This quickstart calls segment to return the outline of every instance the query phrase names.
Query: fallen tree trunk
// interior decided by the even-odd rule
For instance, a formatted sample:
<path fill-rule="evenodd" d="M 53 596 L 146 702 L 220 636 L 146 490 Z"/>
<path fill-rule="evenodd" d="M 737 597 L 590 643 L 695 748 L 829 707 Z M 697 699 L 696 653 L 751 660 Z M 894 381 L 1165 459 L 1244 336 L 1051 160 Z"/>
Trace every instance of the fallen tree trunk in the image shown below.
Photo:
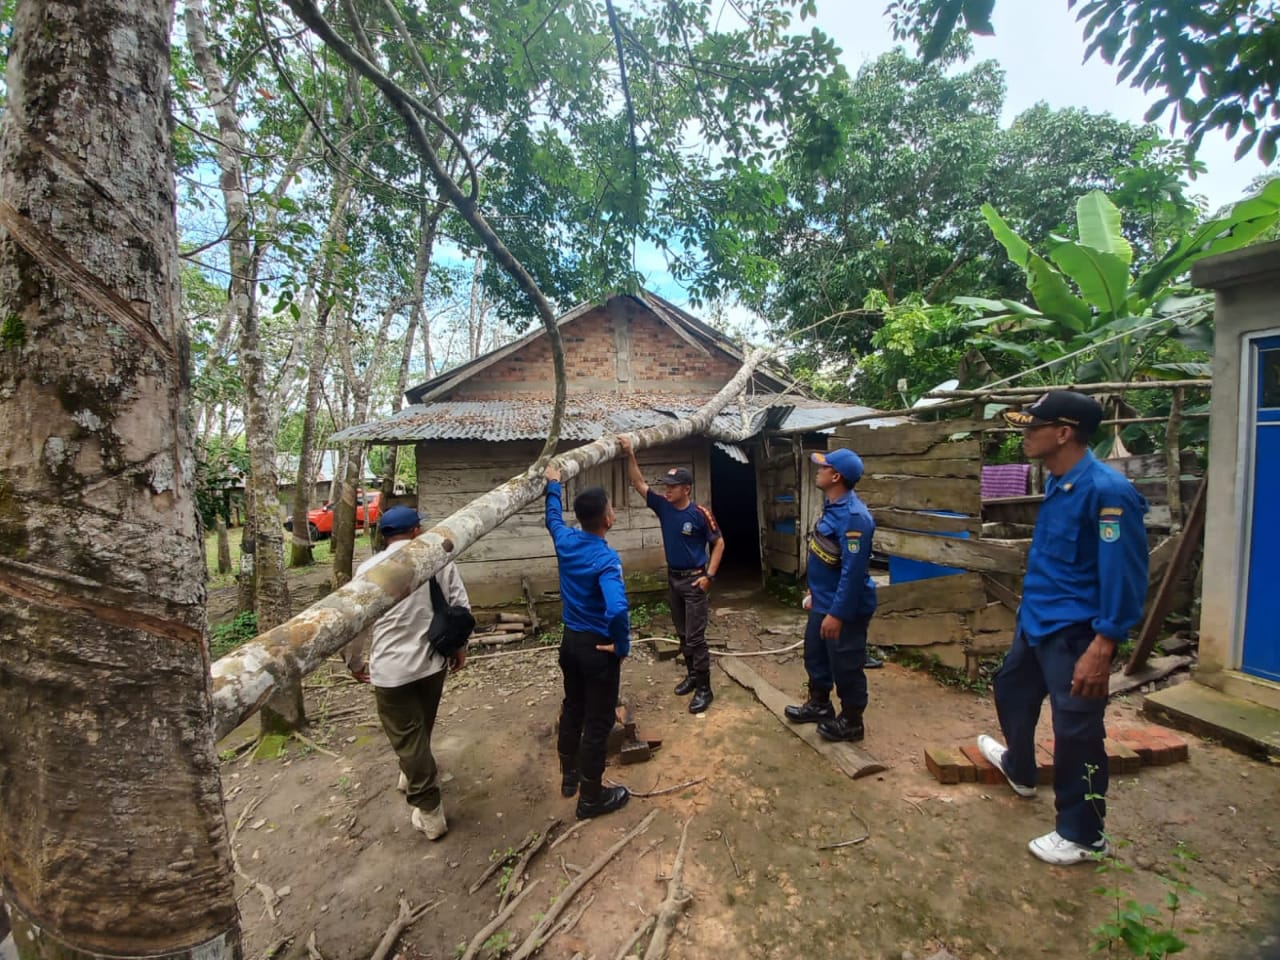
<path fill-rule="evenodd" d="M 277 685 L 306 676 L 363 630 L 487 533 L 541 495 L 546 487 L 542 476 L 531 469 L 471 502 L 382 562 L 286 622 L 254 639 L 212 665 L 215 735 L 220 739 L 250 717 L 271 695 Z M 642 430 L 632 435 L 636 449 L 671 443 L 707 431 L 715 415 L 745 388 L 752 374 L 769 351 L 753 350 L 730 382 L 692 416 Z M 585 469 L 617 457 L 621 451 L 615 437 L 609 436 L 555 457 L 566 482 Z"/>

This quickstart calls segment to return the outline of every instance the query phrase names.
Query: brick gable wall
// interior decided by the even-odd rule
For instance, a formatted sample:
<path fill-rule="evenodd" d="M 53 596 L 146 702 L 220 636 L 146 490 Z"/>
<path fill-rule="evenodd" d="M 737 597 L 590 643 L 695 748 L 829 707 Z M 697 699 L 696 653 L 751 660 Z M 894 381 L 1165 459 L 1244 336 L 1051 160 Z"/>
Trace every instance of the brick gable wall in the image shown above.
<path fill-rule="evenodd" d="M 637 302 L 627 300 L 625 309 L 613 316 L 605 306 L 598 307 L 561 328 L 570 390 L 584 392 L 666 391 L 684 393 L 714 393 L 738 371 L 739 362 L 711 347 L 704 355 Z M 508 398 L 514 394 L 548 397 L 554 395 L 554 374 L 549 342 L 543 336 L 514 353 L 486 367 L 451 391 L 448 400 L 487 400 Z M 618 358 L 619 343 L 629 356 L 620 373 Z M 617 322 L 626 322 L 626 330 L 618 331 Z"/>

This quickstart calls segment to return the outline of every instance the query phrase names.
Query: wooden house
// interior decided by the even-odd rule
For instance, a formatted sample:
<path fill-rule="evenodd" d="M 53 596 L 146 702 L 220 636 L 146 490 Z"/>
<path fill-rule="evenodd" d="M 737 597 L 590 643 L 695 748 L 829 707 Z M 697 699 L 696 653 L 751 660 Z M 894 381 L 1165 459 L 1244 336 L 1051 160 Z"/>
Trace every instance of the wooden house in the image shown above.
<path fill-rule="evenodd" d="M 652 483 L 670 466 L 686 466 L 694 476 L 694 499 L 713 508 L 726 539 L 725 572 L 758 578 L 764 571 L 800 577 L 804 569 L 803 533 L 815 520 L 821 502 L 805 452 L 827 448 L 824 432 L 805 430 L 869 412 L 866 408 L 822 402 L 795 388 L 783 372 L 758 369 L 743 398 L 722 411 L 708 435 L 638 453 L 638 460 Z M 438 521 L 527 467 L 540 451 L 548 429 L 554 389 L 551 349 L 543 328 L 406 391 L 409 405 L 395 417 L 343 430 L 334 440 L 415 446 L 418 507 L 425 516 Z M 566 450 L 610 434 L 633 431 L 697 409 L 724 386 L 742 365 L 742 352 L 727 338 L 661 297 L 644 291 L 577 306 L 557 319 L 567 358 L 568 403 L 561 434 L 561 448 Z M 536 501 L 460 555 L 461 571 L 476 604 L 496 604 L 520 598 L 524 579 L 535 596 L 558 589 L 553 546 L 543 526 L 542 504 Z M 657 520 L 630 487 L 622 458 L 589 470 L 569 483 L 567 502 L 584 486 L 603 485 L 614 501 L 618 519 L 608 539 L 620 551 L 630 587 L 641 589 L 665 585 L 665 563 Z"/>

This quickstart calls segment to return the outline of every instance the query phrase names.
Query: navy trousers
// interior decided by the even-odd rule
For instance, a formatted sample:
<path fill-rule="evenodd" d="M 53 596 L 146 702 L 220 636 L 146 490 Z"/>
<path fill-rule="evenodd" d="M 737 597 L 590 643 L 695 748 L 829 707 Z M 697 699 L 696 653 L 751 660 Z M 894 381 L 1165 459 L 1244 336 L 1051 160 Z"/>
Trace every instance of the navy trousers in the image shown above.
<path fill-rule="evenodd" d="M 596 650 L 597 645 L 611 643 L 607 636 L 575 630 L 565 627 L 559 653 L 559 664 L 562 671 L 564 694 L 559 722 L 558 751 L 562 757 L 577 759 L 577 768 L 584 783 L 584 796 L 591 792 L 589 799 L 597 798 L 606 758 L 608 736 L 614 725 L 619 692 L 621 660 L 611 652 Z"/>
<path fill-rule="evenodd" d="M 1031 646 L 1020 630 L 992 682 L 998 716 L 1008 749 L 1004 762 L 1007 774 L 1018 784 L 1036 785 L 1035 731 L 1045 697 L 1050 699 L 1054 737 L 1054 785 L 1057 833 L 1070 841 L 1090 846 L 1101 842 L 1105 816 L 1105 797 L 1109 783 L 1104 717 L 1107 698 L 1084 698 L 1070 694 L 1074 665 L 1094 638 L 1093 628 L 1087 622 L 1062 629 Z"/>
<path fill-rule="evenodd" d="M 864 710 L 868 702 L 868 687 L 864 668 L 866 655 L 868 625 L 871 617 L 862 617 L 842 622 L 842 628 L 834 641 L 823 640 L 820 633 L 820 625 L 826 614 L 810 610 L 804 637 L 804 660 L 810 686 L 828 692 L 834 687 L 839 697 L 842 709 Z"/>

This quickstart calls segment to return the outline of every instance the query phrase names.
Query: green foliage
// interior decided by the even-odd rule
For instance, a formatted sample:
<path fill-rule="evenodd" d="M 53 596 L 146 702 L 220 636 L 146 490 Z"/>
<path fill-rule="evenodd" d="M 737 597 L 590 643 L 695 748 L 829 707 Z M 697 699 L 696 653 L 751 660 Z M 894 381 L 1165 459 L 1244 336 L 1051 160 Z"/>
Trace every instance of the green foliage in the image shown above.
<path fill-rule="evenodd" d="M 668 604 L 664 601 L 656 601 L 652 603 L 641 603 L 630 608 L 630 621 L 632 628 L 638 630 L 649 626 L 653 621 L 655 617 L 668 616 L 670 612 Z"/>
<path fill-rule="evenodd" d="M 209 632 L 210 655 L 213 660 L 219 659 L 258 635 L 257 618 L 255 613 L 251 611 L 240 612 L 233 620 L 211 626 Z"/>
<path fill-rule="evenodd" d="M 989 313 L 971 325 L 983 330 L 974 343 L 984 351 L 1008 354 L 1027 363 L 1055 363 L 1050 378 L 1072 381 L 1128 381 L 1139 375 L 1159 377 L 1185 376 L 1196 355 L 1179 354 L 1175 338 L 1194 348 L 1208 348 L 1203 334 L 1211 317 L 1211 298 L 1178 299 L 1178 283 L 1198 259 L 1242 246 L 1280 219 L 1280 179 L 1264 185 L 1259 194 L 1188 232 L 1169 247 L 1163 256 L 1133 276 L 1133 250 L 1121 231 L 1121 212 L 1102 191 L 1091 191 L 1077 201 L 1075 237 L 1052 232 L 1048 238 L 1048 260 L 1036 253 L 988 203 L 981 209 L 994 236 L 1004 247 L 1010 260 L 1024 270 L 1035 306 L 1030 307 L 1008 300 L 960 297 L 954 303 Z"/>
<path fill-rule="evenodd" d="M 1199 859 L 1180 840 L 1174 849 L 1173 875 L 1159 877 L 1166 888 L 1161 908 L 1141 902 L 1123 889 L 1120 878 L 1133 872 L 1132 868 L 1119 861 L 1113 852 L 1128 845 L 1128 841 L 1109 839 L 1112 851 L 1099 859 L 1097 872 L 1105 881 L 1092 892 L 1112 902 L 1110 917 L 1091 931 L 1095 938 L 1091 946 L 1091 953 L 1121 954 L 1146 960 L 1159 960 L 1184 951 L 1189 946 L 1183 937 L 1199 933 L 1195 928 L 1178 928 L 1178 915 L 1186 897 L 1203 895 L 1188 880 L 1189 864 Z"/>
<path fill-rule="evenodd" d="M 803 331 L 803 348 L 791 357 L 793 374 L 826 378 L 836 397 L 846 396 L 851 366 L 880 349 L 874 336 L 886 316 L 872 300 L 881 294 L 884 306 L 940 304 L 961 293 L 1016 299 L 1026 290 L 1022 272 L 1004 259 L 979 210 L 983 201 L 995 203 L 1018 228 L 1039 236 L 1059 231 L 1062 211 L 1093 186 L 1118 191 L 1143 214 L 1127 224 L 1125 239 L 1144 259 L 1162 253 L 1172 228 L 1192 223 L 1198 209 L 1185 195 L 1182 178 L 1199 168 L 1174 144 L 1159 139 L 1154 130 L 1079 110 L 1053 110 L 1041 103 L 1022 114 L 1005 130 L 998 124 L 1005 97 L 1004 76 L 992 61 L 953 71 L 919 63 L 897 49 L 866 65 L 851 82 L 832 79 L 815 97 L 781 161 L 780 174 L 789 202 L 777 215 L 778 226 L 760 235 L 760 251 L 777 266 L 777 282 L 753 302 L 789 332 Z M 868 392 L 855 378 L 855 393 L 865 399 L 884 399 L 884 390 Z M 875 368 L 869 380 L 882 386 L 896 378 Z M 943 374 L 920 390 L 955 375 L 954 364 Z M 907 371 L 912 384 L 928 377 Z"/>
<path fill-rule="evenodd" d="M 9 313 L 0 326 L 0 349 L 17 349 L 25 343 L 26 333 L 25 326 L 20 316 L 14 313 Z"/>
<path fill-rule="evenodd" d="M 1118 79 L 1146 91 L 1159 90 L 1164 94 L 1148 110 L 1147 121 L 1171 113 L 1171 128 L 1180 120 L 1194 149 L 1209 131 L 1222 130 L 1228 139 L 1237 140 L 1237 159 L 1253 149 L 1266 165 L 1275 161 L 1280 132 L 1274 108 L 1275 92 L 1280 85 L 1280 61 L 1275 52 L 1280 41 L 1280 16 L 1271 0 L 1210 0 L 1191 4 L 1174 0 L 1067 0 L 1068 8 L 1077 10 L 1087 44 L 1086 59 L 1095 54 L 1118 68 Z M 896 38 L 916 40 L 926 62 L 942 56 L 957 33 L 993 34 L 991 15 L 995 0 L 892 0 L 888 7 Z"/>
<path fill-rule="evenodd" d="M 506 930 L 502 930 L 488 937 L 482 945 L 482 949 L 488 952 L 491 957 L 496 957 L 500 956 L 508 950 L 512 943 L 512 936 L 510 932 Z"/>

